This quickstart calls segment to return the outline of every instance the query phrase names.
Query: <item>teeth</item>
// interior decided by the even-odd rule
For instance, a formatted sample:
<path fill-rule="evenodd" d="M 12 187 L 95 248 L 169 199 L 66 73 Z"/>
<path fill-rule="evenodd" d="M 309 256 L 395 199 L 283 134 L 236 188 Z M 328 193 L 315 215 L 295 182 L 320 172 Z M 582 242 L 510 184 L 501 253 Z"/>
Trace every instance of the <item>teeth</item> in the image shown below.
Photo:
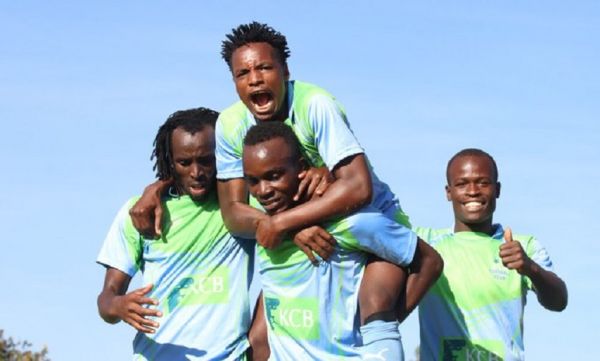
<path fill-rule="evenodd" d="M 466 208 L 469 210 L 476 210 L 480 208 L 481 208 L 482 204 L 481 202 L 472 201 L 464 204 L 465 208 Z"/>

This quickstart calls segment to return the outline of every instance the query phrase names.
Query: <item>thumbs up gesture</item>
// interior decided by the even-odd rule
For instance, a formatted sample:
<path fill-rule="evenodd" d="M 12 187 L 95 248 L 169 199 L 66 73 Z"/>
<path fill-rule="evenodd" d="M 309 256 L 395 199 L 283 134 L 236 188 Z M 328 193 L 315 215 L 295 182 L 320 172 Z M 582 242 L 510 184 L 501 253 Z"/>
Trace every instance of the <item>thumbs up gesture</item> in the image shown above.
<path fill-rule="evenodd" d="M 506 227 L 504 231 L 504 238 L 505 242 L 499 247 L 499 255 L 505 268 L 516 270 L 519 274 L 528 275 L 531 268 L 532 262 L 523 249 L 519 241 L 513 240 L 512 232 L 510 228 Z"/>

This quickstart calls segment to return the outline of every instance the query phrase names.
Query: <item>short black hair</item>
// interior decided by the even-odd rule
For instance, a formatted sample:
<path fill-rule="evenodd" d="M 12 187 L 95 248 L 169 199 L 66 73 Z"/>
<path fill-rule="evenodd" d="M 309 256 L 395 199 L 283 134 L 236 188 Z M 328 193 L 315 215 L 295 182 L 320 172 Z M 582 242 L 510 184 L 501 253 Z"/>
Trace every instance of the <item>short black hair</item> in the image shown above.
<path fill-rule="evenodd" d="M 270 44 L 275 50 L 279 60 L 283 66 L 287 66 L 287 59 L 290 55 L 290 51 L 288 47 L 286 37 L 268 25 L 254 21 L 248 24 L 241 24 L 236 28 L 232 29 L 231 33 L 226 35 L 226 40 L 222 41 L 221 54 L 222 57 L 228 65 L 229 69 L 232 70 L 231 58 L 234 51 L 240 47 L 252 43 L 264 42 Z"/>
<path fill-rule="evenodd" d="M 278 138 L 282 138 L 286 144 L 290 147 L 292 158 L 297 159 L 302 158 L 302 149 L 299 141 L 291 127 L 282 122 L 274 121 L 267 122 L 259 122 L 249 129 L 244 139 L 244 146 L 252 146 L 263 143 L 270 140 Z"/>
<path fill-rule="evenodd" d="M 457 153 L 448 161 L 446 171 L 446 176 L 448 184 L 450 184 L 449 171 L 451 165 L 456 159 L 467 156 L 480 156 L 487 157 L 491 161 L 493 168 L 495 178 L 494 181 L 497 182 L 499 177 L 499 173 L 498 170 L 497 165 L 493 157 L 488 153 L 480 149 L 476 148 L 467 148 L 462 150 Z"/>
<path fill-rule="evenodd" d="M 219 113 L 213 110 L 202 107 L 190 109 L 177 111 L 169 116 L 163 125 L 159 128 L 153 144 L 154 148 L 151 155 L 151 160 L 155 159 L 155 163 L 152 169 L 156 171 L 156 177 L 162 180 L 168 179 L 173 177 L 173 164 L 171 147 L 172 145 L 172 134 L 175 129 L 180 127 L 192 134 L 203 130 L 207 125 L 214 129 Z"/>

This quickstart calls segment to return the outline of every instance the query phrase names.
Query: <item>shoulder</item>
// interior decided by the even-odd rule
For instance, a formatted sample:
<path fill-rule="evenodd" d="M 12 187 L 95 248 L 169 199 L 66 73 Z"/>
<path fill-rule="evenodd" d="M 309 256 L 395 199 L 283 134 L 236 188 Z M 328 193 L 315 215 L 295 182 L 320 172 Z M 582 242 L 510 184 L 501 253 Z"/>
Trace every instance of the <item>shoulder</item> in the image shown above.
<path fill-rule="evenodd" d="M 324 89 L 316 85 L 304 82 L 296 81 L 291 82 L 293 89 L 293 101 L 296 109 L 302 108 L 307 109 L 312 106 L 331 104 L 337 104 L 334 96 Z"/>
<path fill-rule="evenodd" d="M 417 227 L 419 226 L 413 228 L 413 231 L 422 239 L 429 244 L 433 246 L 433 245 L 437 244 L 443 240 L 451 238 L 453 233 L 451 228 L 436 229 L 425 227 Z"/>
<path fill-rule="evenodd" d="M 240 100 L 232 105 L 221 112 L 218 117 L 216 126 L 218 131 L 223 134 L 230 134 L 234 132 L 238 128 L 247 121 L 248 121 L 247 117 L 248 111 L 244 104 Z"/>

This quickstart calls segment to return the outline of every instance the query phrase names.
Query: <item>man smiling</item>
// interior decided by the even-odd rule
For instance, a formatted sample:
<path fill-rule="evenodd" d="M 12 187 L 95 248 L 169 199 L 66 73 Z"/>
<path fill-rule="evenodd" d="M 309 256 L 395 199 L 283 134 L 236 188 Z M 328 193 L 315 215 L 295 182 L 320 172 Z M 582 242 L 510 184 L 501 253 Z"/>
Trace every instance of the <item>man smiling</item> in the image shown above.
<path fill-rule="evenodd" d="M 359 287 L 368 256 L 366 252 L 377 255 L 395 264 L 405 266 L 411 262 L 418 238 L 414 233 L 370 207 L 365 207 L 352 215 L 323 223 L 323 228 L 336 239 L 337 245 L 330 258 L 314 266 L 289 238 L 273 249 L 259 247 L 257 263 L 263 287 L 264 309 L 272 358 L 276 360 L 366 360 L 376 355 L 388 360 L 402 360 L 402 355 L 390 347 L 381 347 L 374 352 L 373 347 L 359 347 L 372 343 L 374 338 L 394 341 L 397 337 L 397 323 L 379 323 L 375 321 L 362 327 L 363 339 L 358 336 L 359 321 L 357 312 Z M 264 208 L 270 217 L 303 205 L 303 201 L 294 199 L 300 183 L 299 174 L 307 168 L 299 143 L 290 127 L 280 122 L 263 122 L 250 128 L 244 140 L 243 161 L 244 175 L 249 191 Z M 325 231 L 320 227 L 311 227 L 310 231 L 318 235 Z M 430 283 L 439 273 L 432 272 Z M 439 257 L 431 250 L 430 257 Z M 373 335 L 371 328 L 379 329 Z"/>
<path fill-rule="evenodd" d="M 478 149 L 465 149 L 453 156 L 448 163 L 446 193 L 448 201 L 452 202 L 454 217 L 454 229 L 436 230 L 416 227 L 417 234 L 428 242 L 442 255 L 445 265 L 442 275 L 419 304 L 419 314 L 421 333 L 421 360 L 522 360 L 524 356 L 523 333 L 523 314 L 526 293 L 530 288 L 535 292 L 541 305 L 550 310 L 562 311 L 567 305 L 567 290 L 565 284 L 552 270 L 552 263 L 546 251 L 533 236 L 512 235 L 510 229 L 492 221 L 500 188 L 496 163 L 490 155 Z"/>
<path fill-rule="evenodd" d="M 113 323 L 123 320 L 138 331 L 133 344 L 135 360 L 186 360 L 190 359 L 241 360 L 249 344 L 246 336 L 250 322 L 248 292 L 253 243 L 233 238 L 225 228 L 218 205 L 215 188 L 214 124 L 219 113 L 203 108 L 175 112 L 160 128 L 154 143 L 153 156 L 156 160 L 155 169 L 159 179 L 174 178 L 174 183 L 164 200 L 168 216 L 164 225 L 165 231 L 160 239 L 143 238 L 135 229 L 127 212 L 136 197 L 128 201 L 118 214 L 105 240 L 97 261 L 106 267 L 105 283 L 98 300 L 99 313 L 106 322 Z M 126 293 L 130 280 L 138 271 L 142 271 L 145 287 Z"/>

